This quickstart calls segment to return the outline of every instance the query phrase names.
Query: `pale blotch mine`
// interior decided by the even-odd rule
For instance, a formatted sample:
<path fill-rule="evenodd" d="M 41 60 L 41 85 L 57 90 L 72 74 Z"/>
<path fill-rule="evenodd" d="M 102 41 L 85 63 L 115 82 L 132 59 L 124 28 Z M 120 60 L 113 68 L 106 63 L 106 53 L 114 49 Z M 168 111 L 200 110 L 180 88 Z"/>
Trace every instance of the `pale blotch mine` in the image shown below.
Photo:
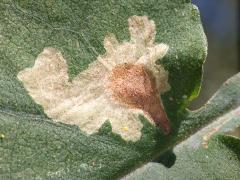
<path fill-rule="evenodd" d="M 112 69 L 118 64 L 129 63 L 144 64 L 152 73 L 156 80 L 158 91 L 161 93 L 167 91 L 170 87 L 168 83 L 168 74 L 162 66 L 156 64 L 155 62 L 165 56 L 169 47 L 165 44 L 154 44 L 156 32 L 154 21 L 150 20 L 145 16 L 131 16 L 128 20 L 131 37 L 130 42 L 119 42 L 114 35 L 107 35 L 104 40 L 104 47 L 106 51 L 105 55 L 98 56 L 97 60 L 90 64 L 88 68 L 82 72 L 70 82 L 68 75 L 68 68 L 65 60 L 60 52 L 53 48 L 45 48 L 41 54 L 37 58 L 33 67 L 25 69 L 18 74 L 18 79 L 22 81 L 24 86 L 36 103 L 41 105 L 47 115 L 55 121 L 79 126 L 81 130 L 88 134 L 96 133 L 105 121 L 110 121 L 112 128 L 112 132 L 119 134 L 125 140 L 138 141 L 141 137 L 141 130 L 143 126 L 137 116 L 144 113 L 140 110 L 131 108 L 120 104 L 113 99 L 110 92 L 106 88 L 107 78 Z"/>

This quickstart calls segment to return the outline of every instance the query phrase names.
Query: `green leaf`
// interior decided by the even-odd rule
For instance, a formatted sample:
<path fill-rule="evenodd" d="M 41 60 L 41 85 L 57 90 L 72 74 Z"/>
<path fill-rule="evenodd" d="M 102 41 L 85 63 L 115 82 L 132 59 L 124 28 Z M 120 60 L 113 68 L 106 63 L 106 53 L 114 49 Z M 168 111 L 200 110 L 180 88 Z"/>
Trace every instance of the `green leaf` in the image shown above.
<path fill-rule="evenodd" d="M 159 137 L 151 126 L 147 125 L 144 130 L 148 136 L 144 133 L 144 137 L 138 142 L 134 143 L 126 142 L 117 137 L 114 138 L 111 133 L 105 133 L 104 129 L 99 133 L 91 136 L 87 136 L 81 132 L 78 128 L 67 125 L 54 123 L 49 120 L 37 115 L 31 115 L 24 113 L 18 113 L 5 110 L 1 111 L 0 122 L 0 131 L 4 136 L 1 141 L 0 145 L 1 157 L 0 165 L 1 173 L 1 178 L 5 179 L 13 177 L 30 177 L 55 178 L 59 177 L 66 178 L 109 178 L 116 177 L 124 173 L 162 153 L 169 148 L 185 137 L 178 135 L 172 135 L 158 139 L 154 139 L 151 136 Z M 239 87 L 240 73 L 227 82 L 216 94 L 212 100 L 206 106 L 206 108 L 214 107 L 220 104 L 228 110 L 232 107 L 239 105 Z M 196 120 L 205 120 L 204 117 L 211 117 L 210 121 L 224 112 L 220 107 L 221 112 L 216 114 L 216 111 L 206 112 L 201 109 L 202 113 L 194 112 L 197 116 Z M 195 120 L 191 114 L 186 122 L 191 122 Z M 188 134 L 192 126 L 189 123 L 189 126 L 185 125 Z M 221 99 L 227 99 L 224 104 Z M 106 124 L 105 128 L 108 129 Z"/>
<path fill-rule="evenodd" d="M 176 152 L 177 159 L 174 165 L 169 169 L 157 163 L 150 163 L 140 169 L 136 171 L 126 178 L 123 179 L 127 180 L 142 180 L 147 179 L 156 180 L 161 179 L 165 180 L 170 179 L 179 179 L 177 180 L 191 179 L 239 179 L 240 173 L 240 139 L 235 137 L 223 135 L 219 135 L 210 139 L 207 149 L 201 147 L 196 149 L 183 146 Z"/>
<path fill-rule="evenodd" d="M 40 1 L 26 0 L 2 0 L 0 4 L 0 95 L 0 179 L 55 178 L 74 179 L 78 178 L 87 179 L 110 179 L 118 177 L 155 158 L 189 136 L 203 126 L 226 112 L 239 106 L 240 102 L 239 81 L 240 75 L 238 74 L 225 84 L 208 104 L 198 111 L 192 112 L 185 110 L 190 101 L 198 95 L 202 76 L 202 65 L 206 56 L 206 39 L 203 32 L 198 11 L 188 0 L 142 0 L 110 1 L 106 0 L 100 1 L 70 1 L 44 0 Z M 107 33 L 114 33 L 120 41 L 129 40 L 127 19 L 134 15 L 145 15 L 154 20 L 157 28 L 156 41 L 165 43 L 170 46 L 170 51 L 161 62 L 164 67 L 169 73 L 169 82 L 171 86 L 171 90 L 162 96 L 164 106 L 171 122 L 171 134 L 167 136 L 163 135 L 161 131 L 141 117 L 140 119 L 144 125 L 141 139 L 137 142 L 125 142 L 119 135 L 111 133 L 111 126 L 107 121 L 98 133 L 89 136 L 82 132 L 78 127 L 54 122 L 45 115 L 42 107 L 34 102 L 16 76 L 22 69 L 32 66 L 38 54 L 46 47 L 54 47 L 60 50 L 67 61 L 70 78 L 74 77 L 81 71 L 87 68 L 88 64 L 95 60 L 97 56 L 104 53 L 103 40 Z"/>
<path fill-rule="evenodd" d="M 240 141 L 239 137 L 231 136 L 223 134 L 221 133 L 233 134 L 232 130 L 240 126 L 240 106 L 239 108 L 223 116 L 214 122 L 195 134 L 185 141 L 181 143 L 174 148 L 174 154 L 171 153 L 165 156 L 164 163 L 169 165 L 172 161 L 176 160 L 174 165 L 170 167 L 165 167 L 158 163 L 149 163 L 141 168 L 138 169 L 123 179 L 128 180 L 133 180 L 150 179 L 154 180 L 161 179 L 180 179 L 178 180 L 191 179 L 239 179 L 240 173 Z M 173 156 L 176 157 L 174 160 L 171 159 Z"/>
<path fill-rule="evenodd" d="M 91 3 L 83 0 L 77 1 L 70 1 L 66 0 L 62 1 L 50 0 L 35 1 L 31 0 L 4 0 L 0 2 L 1 17 L 0 20 L 1 26 L 0 30 L 1 36 L 1 62 L 0 66 L 1 70 L 1 99 L 0 107 L 4 109 L 11 109 L 15 111 L 43 115 L 43 110 L 33 102 L 22 85 L 16 78 L 17 73 L 27 67 L 32 67 L 37 55 L 46 47 L 54 47 L 62 52 L 68 64 L 70 76 L 74 77 L 81 71 L 86 68 L 89 63 L 95 60 L 98 55 L 104 54 L 103 41 L 104 37 L 109 33 L 115 34 L 120 41 L 129 40 L 128 22 L 127 21 L 130 16 L 137 15 L 146 15 L 151 19 L 155 21 L 157 31 L 156 42 L 162 42 L 170 45 L 170 50 L 168 54 L 162 61 L 165 69 L 169 71 L 169 81 L 171 85 L 171 91 L 165 95 L 164 102 L 174 115 L 181 109 L 185 107 L 190 100 L 198 94 L 202 75 L 202 65 L 206 55 L 206 40 L 202 28 L 197 8 L 185 0 L 162 0 L 140 1 L 136 0 L 118 1 L 91 1 Z"/>

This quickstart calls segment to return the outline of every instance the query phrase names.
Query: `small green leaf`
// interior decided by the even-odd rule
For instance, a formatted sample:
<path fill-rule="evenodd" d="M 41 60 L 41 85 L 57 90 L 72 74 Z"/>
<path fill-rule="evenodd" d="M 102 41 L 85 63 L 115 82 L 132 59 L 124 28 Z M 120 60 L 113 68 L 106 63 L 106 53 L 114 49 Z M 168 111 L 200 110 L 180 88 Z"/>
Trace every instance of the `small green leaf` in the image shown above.
<path fill-rule="evenodd" d="M 185 141 L 181 143 L 174 148 L 174 152 L 167 156 L 161 157 L 162 160 L 164 158 L 165 162 L 159 161 L 162 164 L 156 163 L 149 163 L 133 172 L 129 175 L 122 179 L 129 180 L 138 180 L 149 179 L 153 180 L 162 179 L 177 179 L 181 180 L 188 179 L 238 179 L 240 175 L 240 141 L 239 137 L 230 136 L 225 134 L 233 134 L 232 132 L 236 127 L 240 127 L 240 118 L 239 114 L 240 110 L 240 106 L 238 108 L 230 112 L 219 118 L 215 121 L 195 134 Z M 173 162 L 170 167 L 166 166 Z M 175 157 L 174 162 L 172 159 L 172 157 Z M 163 166 L 163 163 L 166 167 Z"/>
<path fill-rule="evenodd" d="M 165 180 L 170 179 L 179 179 L 177 180 L 194 179 L 239 179 L 240 175 L 240 139 L 235 137 L 223 135 L 219 135 L 212 138 L 209 142 L 208 148 L 201 147 L 197 149 L 190 148 L 186 146 L 182 146 L 181 149 L 179 147 L 177 154 L 177 159 L 174 166 L 169 169 L 157 163 L 150 163 L 142 168 L 131 174 L 131 175 L 123 179 L 130 180 L 142 180 L 147 179 L 156 180 L 161 179 Z"/>

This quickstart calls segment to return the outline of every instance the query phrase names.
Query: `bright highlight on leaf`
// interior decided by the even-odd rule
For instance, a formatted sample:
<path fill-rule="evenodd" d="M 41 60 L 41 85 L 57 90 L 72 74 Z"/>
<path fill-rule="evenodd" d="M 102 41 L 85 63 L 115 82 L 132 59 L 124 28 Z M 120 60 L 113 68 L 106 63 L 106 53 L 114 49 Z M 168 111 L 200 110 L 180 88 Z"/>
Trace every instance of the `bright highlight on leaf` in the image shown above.
<path fill-rule="evenodd" d="M 97 60 L 90 64 L 86 70 L 82 72 L 70 82 L 67 71 L 68 69 L 66 62 L 62 55 L 58 50 L 51 48 L 45 48 L 35 61 L 35 65 L 31 68 L 27 68 L 19 73 L 17 77 L 21 80 L 31 96 L 38 104 L 42 105 L 46 114 L 55 121 L 79 126 L 81 130 L 89 134 L 96 133 L 107 119 L 111 124 L 113 132 L 119 134 L 124 140 L 138 141 L 141 137 L 141 130 L 143 126 L 137 116 L 142 113 L 150 122 L 163 129 L 166 134 L 170 132 L 167 116 L 162 105 L 159 94 L 169 90 L 168 78 L 168 74 L 162 66 L 156 64 L 156 61 L 165 56 L 169 47 L 165 44 L 154 44 L 156 32 L 154 21 L 150 20 L 145 16 L 133 16 L 128 19 L 131 41 L 119 43 L 114 35 L 109 35 L 104 38 L 104 47 L 106 50 L 106 55 L 98 56 Z"/>

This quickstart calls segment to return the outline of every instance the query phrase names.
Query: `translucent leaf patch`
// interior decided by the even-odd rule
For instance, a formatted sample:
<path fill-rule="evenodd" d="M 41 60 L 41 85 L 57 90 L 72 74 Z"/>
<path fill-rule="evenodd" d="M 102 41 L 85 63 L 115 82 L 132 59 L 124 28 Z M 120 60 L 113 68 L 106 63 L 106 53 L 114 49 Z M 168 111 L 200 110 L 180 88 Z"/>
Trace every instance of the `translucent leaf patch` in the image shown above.
<path fill-rule="evenodd" d="M 68 68 L 65 60 L 60 52 L 53 48 L 45 48 L 42 53 L 38 56 L 33 67 L 25 69 L 18 74 L 18 79 L 20 79 L 32 98 L 43 107 L 46 114 L 55 121 L 79 126 L 81 130 L 88 134 L 98 132 L 99 128 L 107 121 L 111 122 L 112 131 L 120 135 L 125 140 L 138 141 L 141 137 L 141 130 L 143 126 L 138 117 L 139 114 L 144 115 L 149 121 L 162 129 L 167 134 L 170 130 L 168 119 L 161 101 L 160 94 L 170 89 L 168 82 L 168 74 L 161 65 L 157 65 L 155 62 L 165 56 L 168 50 L 168 45 L 155 43 L 156 30 L 154 21 L 150 20 L 145 16 L 132 16 L 128 20 L 131 37 L 130 42 L 119 42 L 114 35 L 107 35 L 104 40 L 104 47 L 107 53 L 98 56 L 97 60 L 90 64 L 88 68 L 82 72 L 70 82 L 68 75 Z"/>

